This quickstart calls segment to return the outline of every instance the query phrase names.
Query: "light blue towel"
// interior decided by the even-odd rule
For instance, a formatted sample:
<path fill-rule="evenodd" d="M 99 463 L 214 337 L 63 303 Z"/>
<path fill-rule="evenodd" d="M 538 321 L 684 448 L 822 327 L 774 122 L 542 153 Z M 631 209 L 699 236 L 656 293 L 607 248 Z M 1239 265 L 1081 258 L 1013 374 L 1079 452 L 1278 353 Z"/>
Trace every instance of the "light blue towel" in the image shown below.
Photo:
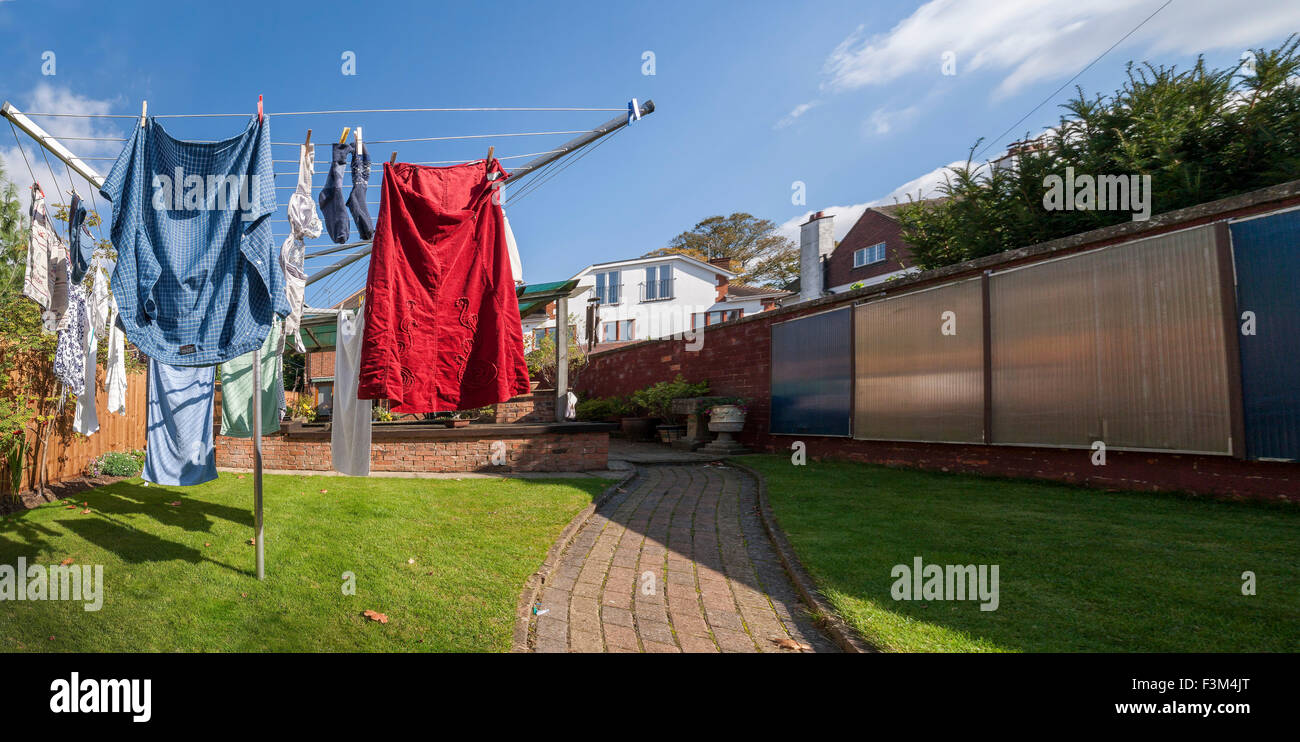
<path fill-rule="evenodd" d="M 214 417 L 215 367 L 182 367 L 151 360 L 149 382 L 147 446 L 142 478 L 154 484 L 188 486 L 200 484 L 217 478 L 213 435 Z"/>

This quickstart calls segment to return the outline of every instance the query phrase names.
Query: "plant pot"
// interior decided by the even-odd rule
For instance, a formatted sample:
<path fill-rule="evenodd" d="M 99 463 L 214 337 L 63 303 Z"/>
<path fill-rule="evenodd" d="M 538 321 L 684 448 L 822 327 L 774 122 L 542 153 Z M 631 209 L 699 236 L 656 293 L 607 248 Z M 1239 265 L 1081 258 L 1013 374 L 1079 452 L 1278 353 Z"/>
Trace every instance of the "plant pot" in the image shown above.
<path fill-rule="evenodd" d="M 444 421 L 444 424 L 449 428 L 460 428 L 468 426 L 471 422 L 470 420 L 458 419 Z"/>
<path fill-rule="evenodd" d="M 625 438 L 629 440 L 647 441 L 654 440 L 656 418 L 648 417 L 623 417 L 620 421 L 621 430 Z"/>
<path fill-rule="evenodd" d="M 670 444 L 684 436 L 686 431 L 686 426 L 673 424 L 666 424 L 657 426 L 657 431 L 661 442 Z"/>
<path fill-rule="evenodd" d="M 709 431 L 718 432 L 735 433 L 743 430 L 746 415 L 746 411 L 735 405 L 717 405 L 712 408 L 708 425 Z"/>

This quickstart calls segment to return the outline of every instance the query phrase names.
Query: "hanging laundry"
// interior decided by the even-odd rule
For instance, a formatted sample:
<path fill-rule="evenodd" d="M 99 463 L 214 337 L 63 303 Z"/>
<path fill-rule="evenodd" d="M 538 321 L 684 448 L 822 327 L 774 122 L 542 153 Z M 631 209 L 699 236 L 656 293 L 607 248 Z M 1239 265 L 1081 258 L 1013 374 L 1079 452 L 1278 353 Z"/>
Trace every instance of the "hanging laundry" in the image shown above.
<path fill-rule="evenodd" d="M 57 238 L 48 217 L 43 191 L 36 185 L 31 185 L 31 201 L 29 212 L 30 224 L 23 289 L 22 294 L 34 300 L 44 311 L 50 308 L 52 299 L 51 268 Z"/>
<path fill-rule="evenodd" d="M 530 389 L 524 356 L 521 323 L 514 288 L 500 207 L 492 197 L 488 173 L 506 177 L 496 160 L 439 168 L 400 163 L 385 165 L 379 216 L 367 282 L 359 399 L 391 399 L 395 412 L 410 413 L 471 409 L 507 400 Z"/>
<path fill-rule="evenodd" d="M 358 399 L 357 390 L 361 355 L 364 319 L 352 311 L 344 310 L 339 313 L 336 326 L 334 388 L 334 397 L 331 427 L 332 466 L 336 471 L 352 476 L 368 476 L 370 467 L 372 400 Z"/>
<path fill-rule="evenodd" d="M 269 217 L 276 208 L 268 118 L 252 117 L 243 133 L 216 143 L 182 141 L 171 137 L 155 117 L 135 129 L 100 190 L 113 204 L 111 239 L 119 254 L 111 286 L 127 337 L 149 357 L 173 365 L 211 365 L 227 361 L 261 346 L 275 317 L 289 314 L 283 273 L 273 240 Z"/>
<path fill-rule="evenodd" d="M 88 307 L 87 320 L 84 324 L 82 348 L 83 366 L 83 391 L 77 395 L 73 423 L 73 431 L 82 435 L 90 436 L 99 430 L 96 406 L 97 339 L 93 308 Z"/>
<path fill-rule="evenodd" d="M 187 486 L 200 484 L 217 478 L 213 437 L 213 418 L 215 383 L 215 367 L 189 367 L 175 366 L 151 359 L 149 363 L 149 390 L 145 463 L 141 476 L 147 481 L 158 485 Z"/>
<path fill-rule="evenodd" d="M 360 240 L 369 240 L 373 238 L 374 232 L 373 222 L 369 214 L 366 202 L 368 186 L 371 170 L 369 151 L 363 149 L 359 154 L 354 147 L 352 155 L 352 189 L 346 203 L 358 230 Z"/>
<path fill-rule="evenodd" d="M 117 323 L 117 313 L 115 301 L 109 288 L 105 268 L 95 263 L 91 268 L 94 276 L 90 305 L 91 324 L 97 336 L 107 336 L 108 353 L 104 386 L 108 394 L 108 412 L 120 415 L 126 415 L 125 398 L 127 384 L 125 368 L 125 350 L 124 333 Z M 92 343 L 91 348 L 97 347 L 97 343 Z"/>
<path fill-rule="evenodd" d="M 70 289 L 71 283 L 70 279 L 67 246 L 61 239 L 56 239 L 51 248 L 51 257 L 49 274 L 51 295 L 51 303 L 47 310 L 42 313 L 43 329 L 47 334 L 60 332 L 66 328 L 71 319 L 69 308 L 71 296 Z"/>
<path fill-rule="evenodd" d="M 299 331 L 305 296 L 306 276 L 304 267 L 305 255 L 304 240 L 317 238 L 321 234 L 322 226 L 315 204 L 310 196 L 313 168 L 315 144 L 305 144 L 300 147 L 298 179 L 295 190 L 288 203 L 288 218 L 290 225 L 290 233 L 281 247 L 280 259 L 285 278 L 285 291 L 290 310 L 284 324 L 283 338 L 292 338 L 296 350 L 300 353 L 306 352 Z M 283 339 L 277 352 L 283 352 Z"/>
<path fill-rule="evenodd" d="M 503 226 L 505 233 L 506 242 L 509 254 L 511 270 L 513 279 L 516 283 L 523 283 L 523 277 L 522 266 L 516 241 L 504 208 L 506 201 L 506 186 L 504 182 L 496 186 L 496 202 L 501 205 Z"/>
<path fill-rule="evenodd" d="M 74 192 L 69 209 L 69 258 L 71 269 L 71 278 L 73 283 L 81 283 L 89 268 L 93 255 L 95 246 L 93 239 L 83 239 L 86 230 L 85 225 L 87 211 L 81 198 Z"/>
<path fill-rule="evenodd" d="M 75 284 L 69 291 L 68 305 L 63 326 L 59 329 L 54 362 L 55 375 L 61 381 L 68 392 L 80 396 L 84 391 L 86 355 L 86 333 L 90 321 L 85 293 L 81 286 Z M 63 269 L 66 273 L 68 269 L 65 263 Z"/>
<path fill-rule="evenodd" d="M 222 418 L 221 436 L 248 438 L 253 436 L 253 351 L 221 364 Z M 277 432 L 280 428 L 279 422 L 284 405 L 284 392 L 280 361 L 282 357 L 275 351 L 282 343 L 280 325 L 277 321 L 263 344 L 260 357 L 261 433 L 266 434 Z"/>
<path fill-rule="evenodd" d="M 324 185 L 317 198 L 328 234 L 335 243 L 342 244 L 348 240 L 350 232 L 348 221 L 347 204 L 342 192 L 343 167 L 346 163 L 348 154 L 354 151 L 354 147 L 351 143 L 344 142 L 332 144 L 331 160 Z"/>

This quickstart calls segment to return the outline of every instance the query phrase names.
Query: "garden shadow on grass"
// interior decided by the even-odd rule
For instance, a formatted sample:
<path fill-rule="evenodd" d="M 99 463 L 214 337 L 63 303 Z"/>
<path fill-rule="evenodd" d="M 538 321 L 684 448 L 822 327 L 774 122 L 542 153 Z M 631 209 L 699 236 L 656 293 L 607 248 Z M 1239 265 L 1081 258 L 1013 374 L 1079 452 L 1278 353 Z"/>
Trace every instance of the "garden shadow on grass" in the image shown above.
<path fill-rule="evenodd" d="M 161 524 L 180 528 L 192 532 L 212 532 L 212 518 L 219 518 L 240 526 L 253 527 L 254 521 L 251 509 L 251 486 L 249 499 L 250 509 L 233 508 L 208 501 L 183 496 L 182 492 L 164 487 L 152 486 L 148 487 L 128 482 L 119 482 L 85 493 L 82 499 L 89 504 L 93 511 L 115 515 L 145 515 L 153 518 Z M 177 501 L 182 502 L 178 507 L 169 504 Z"/>

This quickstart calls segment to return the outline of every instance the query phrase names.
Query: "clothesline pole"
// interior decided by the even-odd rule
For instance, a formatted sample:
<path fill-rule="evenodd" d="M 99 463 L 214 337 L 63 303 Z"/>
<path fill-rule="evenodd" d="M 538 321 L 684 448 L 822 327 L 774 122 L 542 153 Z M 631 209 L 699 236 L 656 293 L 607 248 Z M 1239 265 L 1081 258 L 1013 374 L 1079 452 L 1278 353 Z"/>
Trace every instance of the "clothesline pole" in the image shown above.
<path fill-rule="evenodd" d="M 555 420 L 562 423 L 566 421 L 568 372 L 568 296 L 560 296 L 556 301 L 556 361 Z"/>
<path fill-rule="evenodd" d="M 261 443 L 262 425 L 260 365 L 261 361 L 261 349 L 257 348 L 253 350 L 252 373 L 253 396 L 252 425 L 252 438 L 254 473 L 255 559 L 257 580 L 265 580 L 264 549 L 263 505 L 262 456 Z"/>
<path fill-rule="evenodd" d="M 7 101 L 0 108 L 0 115 L 7 119 L 66 164 L 73 170 L 86 179 L 97 189 L 102 187 L 104 178 L 38 125 Z"/>

